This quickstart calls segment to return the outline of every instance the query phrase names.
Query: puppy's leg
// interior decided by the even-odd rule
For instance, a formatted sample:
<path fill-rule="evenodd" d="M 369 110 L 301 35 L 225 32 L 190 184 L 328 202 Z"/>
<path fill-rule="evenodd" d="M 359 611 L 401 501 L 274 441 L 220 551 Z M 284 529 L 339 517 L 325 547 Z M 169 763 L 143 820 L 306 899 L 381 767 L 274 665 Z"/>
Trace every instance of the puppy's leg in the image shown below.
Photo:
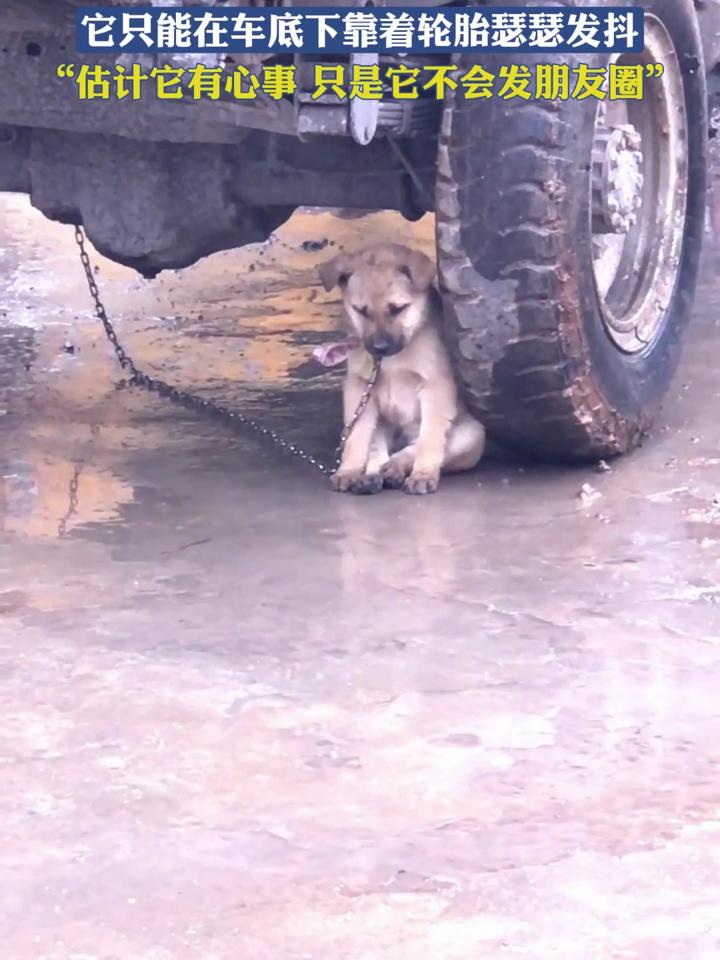
<path fill-rule="evenodd" d="M 484 452 L 485 446 L 485 429 L 480 423 L 471 417 L 466 415 L 457 420 L 450 431 L 442 470 L 447 473 L 467 471 L 473 469 L 479 462 Z"/>
<path fill-rule="evenodd" d="M 390 457 L 389 450 L 389 439 L 387 429 L 380 423 L 376 429 L 372 439 L 366 470 L 367 476 L 381 474 L 383 468 L 387 463 Z"/>
<path fill-rule="evenodd" d="M 369 493 L 378 492 L 382 487 L 379 471 L 373 478 L 367 479 L 366 473 L 371 447 L 378 423 L 378 412 L 376 404 L 372 396 L 345 445 L 340 465 L 337 471 L 331 478 L 331 484 L 335 490 L 342 492 Z M 349 377 L 345 380 L 343 399 L 345 423 L 349 423 L 359 404 L 366 388 L 366 383 L 358 377 Z"/>
<path fill-rule="evenodd" d="M 402 487 L 412 471 L 415 459 L 416 451 L 416 444 L 414 443 L 406 446 L 392 455 L 383 467 L 381 471 L 385 486 L 395 489 Z"/>
<path fill-rule="evenodd" d="M 445 458 L 447 440 L 456 412 L 456 399 L 453 384 L 442 380 L 431 385 L 427 384 L 420 394 L 421 417 L 420 428 L 415 453 L 413 468 L 405 483 L 406 492 L 419 495 L 433 493 L 437 490 L 441 471 Z"/>
<path fill-rule="evenodd" d="M 468 416 L 456 422 L 449 431 L 446 443 L 446 450 L 442 468 L 442 473 L 451 473 L 472 470 L 479 462 L 484 452 L 485 444 L 485 429 L 479 422 Z M 413 470 L 417 450 L 417 444 L 410 444 L 391 456 L 381 471 L 386 487 L 401 488 Z"/>
<path fill-rule="evenodd" d="M 381 471 L 382 466 L 387 462 L 389 455 L 388 440 L 384 427 L 377 425 L 371 441 L 368 458 L 364 474 L 358 479 L 351 483 L 350 492 L 361 495 L 375 494 L 381 491 L 383 487 L 383 481 Z"/>

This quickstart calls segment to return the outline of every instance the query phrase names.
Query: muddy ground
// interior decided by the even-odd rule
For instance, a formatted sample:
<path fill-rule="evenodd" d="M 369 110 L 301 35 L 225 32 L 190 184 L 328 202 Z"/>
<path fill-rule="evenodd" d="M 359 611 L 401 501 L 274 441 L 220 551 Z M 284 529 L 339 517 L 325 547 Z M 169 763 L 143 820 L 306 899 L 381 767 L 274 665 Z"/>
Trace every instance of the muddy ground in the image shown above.
<path fill-rule="evenodd" d="M 606 472 L 531 467 L 494 453 L 478 473 L 448 481 L 434 499 L 338 497 L 309 467 L 159 399 L 116 388 L 119 372 L 90 308 L 70 228 L 47 223 L 20 198 L 0 199 L 0 925 L 3 960 L 526 960 L 717 960 L 720 956 L 720 517 L 718 254 L 710 249 L 684 365 L 654 435 L 643 449 Z M 298 215 L 265 246 L 224 254 L 150 283 L 96 256 L 98 283 L 137 364 L 257 416 L 318 454 L 330 459 L 339 423 L 338 380 L 313 364 L 310 351 L 332 327 L 338 306 L 315 282 L 315 263 L 343 245 L 412 231 L 416 244 L 431 245 L 431 221 L 409 226 L 390 216 L 345 221 L 326 214 Z"/>

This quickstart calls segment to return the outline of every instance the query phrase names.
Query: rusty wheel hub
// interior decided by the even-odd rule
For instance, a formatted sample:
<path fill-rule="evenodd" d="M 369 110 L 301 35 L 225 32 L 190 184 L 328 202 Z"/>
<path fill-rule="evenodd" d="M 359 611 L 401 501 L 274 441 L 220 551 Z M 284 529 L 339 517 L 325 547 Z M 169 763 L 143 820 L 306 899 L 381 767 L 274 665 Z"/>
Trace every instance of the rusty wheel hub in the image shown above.
<path fill-rule="evenodd" d="M 627 233 L 636 222 L 642 199 L 644 180 L 642 172 L 643 165 L 642 140 L 638 131 L 630 123 L 612 128 L 600 125 L 596 128 L 592 161 L 592 195 L 593 233 Z"/>

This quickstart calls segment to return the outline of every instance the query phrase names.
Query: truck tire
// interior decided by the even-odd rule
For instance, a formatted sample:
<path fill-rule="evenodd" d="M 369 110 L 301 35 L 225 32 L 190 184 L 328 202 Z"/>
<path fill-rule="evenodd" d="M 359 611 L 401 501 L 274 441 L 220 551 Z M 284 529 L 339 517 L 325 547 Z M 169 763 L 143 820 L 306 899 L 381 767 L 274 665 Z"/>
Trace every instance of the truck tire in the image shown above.
<path fill-rule="evenodd" d="M 436 214 L 439 278 L 445 306 L 445 331 L 466 401 L 497 441 L 531 455 L 555 461 L 584 461 L 620 455 L 640 443 L 672 381 L 695 291 L 705 220 L 707 145 L 707 95 L 700 37 L 692 0 L 640 0 L 646 14 L 646 52 L 613 58 L 623 64 L 663 64 L 662 78 L 646 79 L 643 101 L 543 100 L 466 99 L 456 90 L 445 103 L 439 149 Z M 539 59 L 518 54 L 482 62 L 495 73 L 500 65 L 534 65 Z M 551 61 L 573 68 L 581 61 L 578 56 L 554 55 Z M 595 55 L 581 59 L 592 66 L 607 66 L 613 57 Z M 478 59 L 459 57 L 460 74 Z"/>

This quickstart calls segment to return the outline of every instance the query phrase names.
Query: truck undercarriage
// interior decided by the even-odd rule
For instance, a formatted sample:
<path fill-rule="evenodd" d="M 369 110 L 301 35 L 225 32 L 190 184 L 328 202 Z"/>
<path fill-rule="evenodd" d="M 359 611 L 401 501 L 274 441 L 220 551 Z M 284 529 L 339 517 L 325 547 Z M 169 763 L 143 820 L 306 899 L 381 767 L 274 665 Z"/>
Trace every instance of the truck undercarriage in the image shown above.
<path fill-rule="evenodd" d="M 58 66 L 75 60 L 73 3 L 9 1 L 0 20 L 0 190 L 27 192 L 44 215 L 67 223 L 82 222 L 100 252 L 151 276 L 163 268 L 179 268 L 217 250 L 264 239 L 300 205 L 396 210 L 413 220 L 433 207 L 437 136 L 442 104 L 429 98 L 402 102 L 354 100 L 349 106 L 329 97 L 310 100 L 314 58 L 295 58 L 299 90 L 294 96 L 275 100 L 262 96 L 249 103 L 225 100 L 146 101 L 128 105 L 102 100 L 81 103 L 56 74 Z M 371 124 L 374 134 L 360 147 L 352 132 Z M 92 57 L 85 62 L 114 68 L 118 58 Z M 169 56 L 162 63 L 186 63 L 188 55 Z M 214 66 L 224 58 L 205 55 Z M 229 72 L 240 58 L 235 57 L 225 66 Z M 257 68 L 259 58 L 255 54 L 247 62 Z"/>

